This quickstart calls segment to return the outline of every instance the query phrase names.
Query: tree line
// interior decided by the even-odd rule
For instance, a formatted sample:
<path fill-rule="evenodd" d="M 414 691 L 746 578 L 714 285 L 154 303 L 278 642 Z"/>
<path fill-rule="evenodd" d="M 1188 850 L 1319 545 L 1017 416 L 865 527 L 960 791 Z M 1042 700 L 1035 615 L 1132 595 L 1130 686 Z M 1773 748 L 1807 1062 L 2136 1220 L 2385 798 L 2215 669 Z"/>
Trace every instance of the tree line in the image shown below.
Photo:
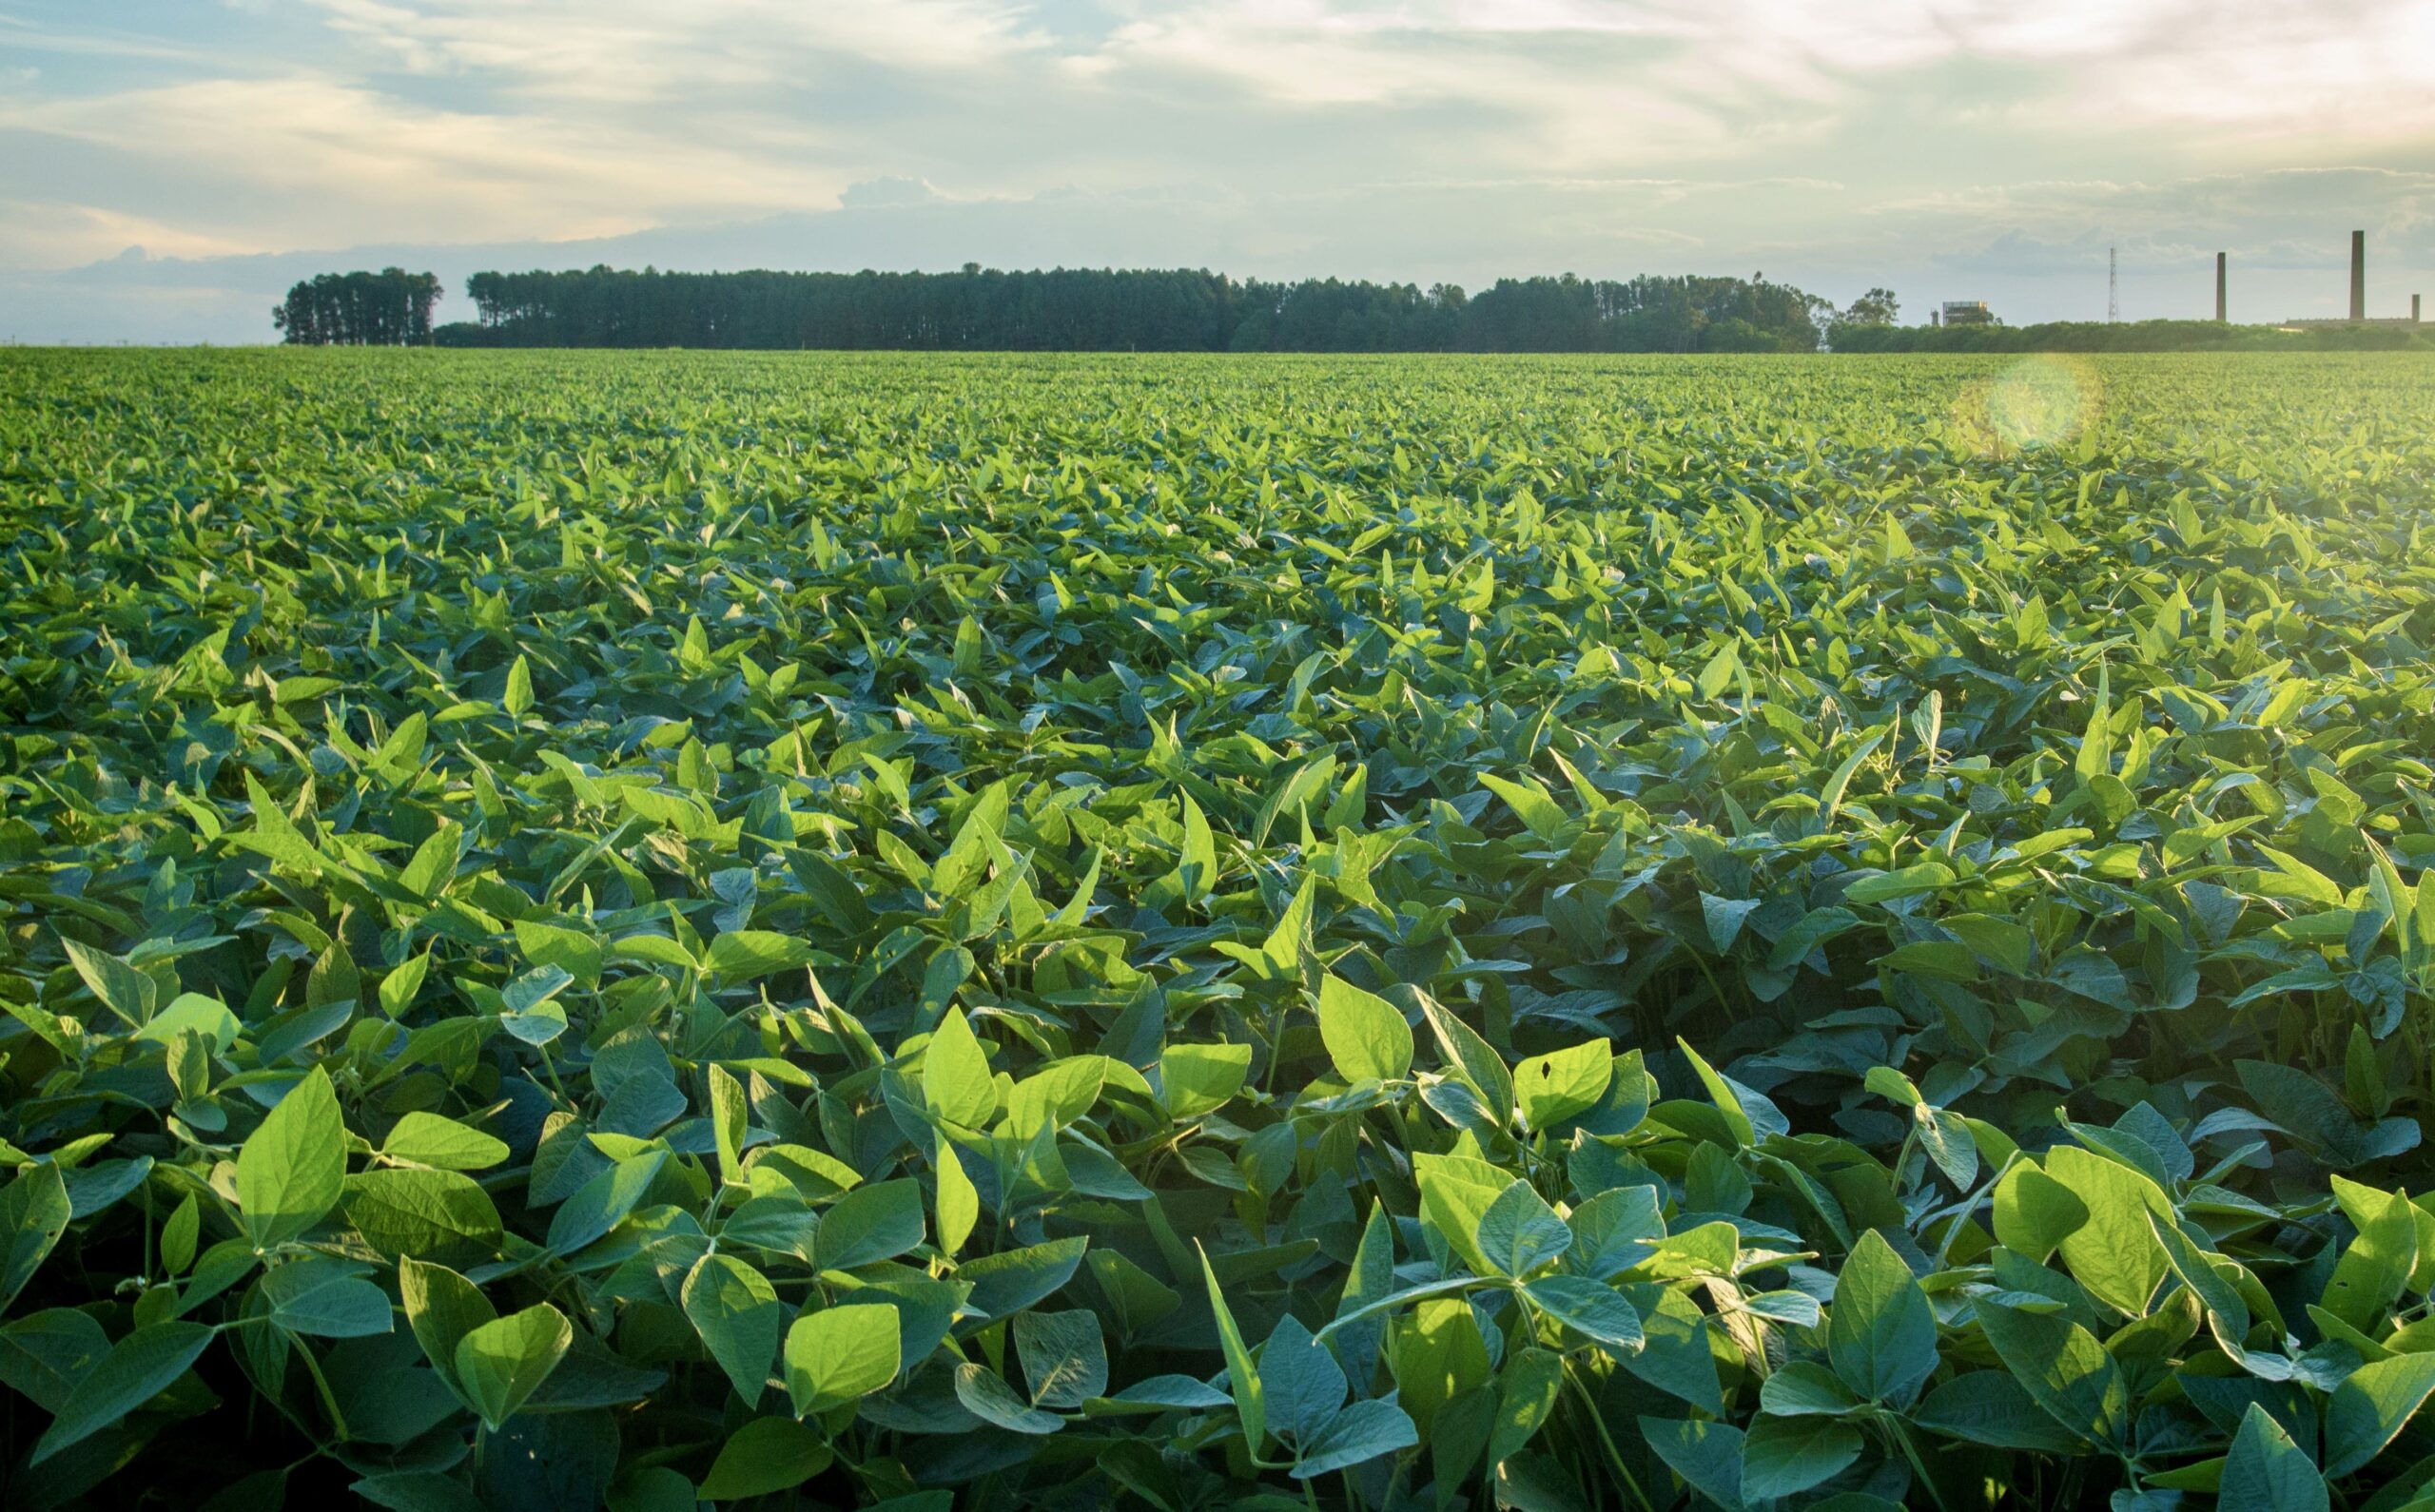
<path fill-rule="evenodd" d="M 438 328 L 439 345 L 1085 351 L 1385 352 L 1800 352 L 1816 350 L 1834 311 L 1821 300 L 1761 277 L 1640 277 L 1618 281 L 1558 277 L 1503 280 L 1474 296 L 1457 286 L 1317 279 L 1291 282 L 1236 279 L 1203 270 L 993 270 L 971 264 L 955 273 L 667 272 L 651 268 L 476 273 L 466 286 L 477 319 Z"/>
<path fill-rule="evenodd" d="M 295 283 L 272 313 L 273 322 L 287 343 L 304 345 L 429 345 L 434 339 L 433 310 L 444 295 L 440 281 L 430 272 L 413 273 L 393 265 L 377 273 L 366 271 L 324 274 Z"/>
<path fill-rule="evenodd" d="M 2397 326 L 2325 326 L 2303 329 L 2233 325 L 2204 320 L 2153 320 L 2133 321 L 2055 321 L 2017 326 L 1996 324 L 1920 326 L 1840 321 L 1828 327 L 1829 345 L 1838 353 L 1946 352 L 1950 353 L 2268 351 L 2419 350 L 2431 346 L 2425 335 Z"/>

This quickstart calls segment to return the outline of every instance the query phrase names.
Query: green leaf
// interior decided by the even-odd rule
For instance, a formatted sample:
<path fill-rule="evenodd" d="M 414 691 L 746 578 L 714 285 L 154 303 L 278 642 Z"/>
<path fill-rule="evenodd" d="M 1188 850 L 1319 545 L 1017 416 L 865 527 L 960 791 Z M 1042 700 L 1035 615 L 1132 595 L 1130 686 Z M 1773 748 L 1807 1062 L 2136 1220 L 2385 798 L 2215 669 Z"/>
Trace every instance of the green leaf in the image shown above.
<path fill-rule="evenodd" d="M 189 1322 L 168 1321 L 139 1328 L 118 1342 L 73 1386 L 50 1425 L 33 1447 L 29 1463 L 36 1465 L 123 1418 L 166 1388 L 197 1362 L 215 1335 L 211 1328 Z"/>
<path fill-rule="evenodd" d="M 1159 1068 L 1162 1102 L 1171 1118 L 1179 1122 L 1204 1115 L 1229 1101 L 1245 1082 L 1251 1062 L 1252 1047 L 1246 1043 L 1188 1043 L 1169 1046 L 1160 1056 Z"/>
<path fill-rule="evenodd" d="M 383 1157 L 450 1171 L 480 1171 L 506 1161 L 510 1153 L 508 1145 L 493 1136 L 438 1115 L 419 1111 L 404 1114 L 380 1145 Z"/>
<path fill-rule="evenodd" d="M 1934 892 L 1951 883 L 1956 876 L 1950 867 L 1939 862 L 1925 862 L 1898 869 L 1863 877 L 1854 882 L 1843 890 L 1842 898 L 1845 902 L 1857 904 L 1889 901 Z"/>
<path fill-rule="evenodd" d="M 6 1250 L 0 1251 L 0 1315 L 4 1313 L 66 1231 L 71 1213 L 70 1201 L 56 1162 L 45 1162 L 18 1174 L 0 1194 L 0 1235 L 6 1235 Z"/>
<path fill-rule="evenodd" d="M 1993 1348 L 2030 1398 L 2070 1431 L 2100 1448 L 2116 1451 L 2127 1443 L 2130 1419 L 2129 1390 L 2120 1368 L 2092 1334 L 2060 1314 L 2029 1312 L 1982 1297 L 1977 1304 L 1977 1317 Z"/>
<path fill-rule="evenodd" d="M 60 941 L 78 975 L 99 1001 L 131 1029 L 144 1028 L 152 1017 L 157 989 L 151 978 L 120 958 L 89 947 L 70 937 L 62 937 Z"/>
<path fill-rule="evenodd" d="M 655 1179 L 668 1153 L 657 1150 L 620 1161 L 589 1180 L 563 1203 L 552 1219 L 545 1242 L 551 1252 L 569 1255 L 605 1235 L 633 1210 Z"/>
<path fill-rule="evenodd" d="M 2083 1440 L 2068 1431 L 2038 1405 L 2016 1379 L 2002 1369 L 1970 1370 L 1936 1387 L 1908 1415 L 1919 1426 L 1966 1444 L 2065 1455 L 2080 1451 Z"/>
<path fill-rule="evenodd" d="M 245 1229 L 258 1249 L 265 1249 L 302 1236 L 338 1205 L 344 1192 L 346 1136 L 335 1093 L 326 1073 L 317 1065 L 280 1100 L 242 1147 L 237 1163 L 236 1189 Z"/>
<path fill-rule="evenodd" d="M 390 1333 L 393 1327 L 391 1303 L 380 1289 L 356 1273 L 360 1268 L 349 1263 L 316 1256 L 273 1268 L 263 1277 L 262 1291 L 270 1308 L 271 1322 L 294 1333 L 338 1338 L 354 1338 Z"/>
<path fill-rule="evenodd" d="M 843 1270 L 891 1259 L 920 1245 L 925 1234 L 919 1184 L 908 1178 L 860 1186 L 840 1198 L 825 1213 L 815 1241 L 818 1269 Z"/>
<path fill-rule="evenodd" d="M 2217 1512 L 2328 1512 L 2331 1499 L 2324 1479 L 2288 1433 L 2254 1401 L 2248 1407 L 2224 1464 L 2218 1489 Z"/>
<path fill-rule="evenodd" d="M 2343 1478 L 2367 1466 L 2401 1431 L 2435 1389 L 2435 1353 L 2402 1354 L 2360 1367 L 2335 1387 L 2325 1408 L 2323 1469 L 2327 1477 Z"/>
<path fill-rule="evenodd" d="M 709 1068 L 708 1076 L 712 1132 L 722 1180 L 730 1185 L 742 1180 L 742 1154 L 748 1129 L 747 1096 L 743 1085 L 722 1067 L 714 1064 Z"/>
<path fill-rule="evenodd" d="M 1500 1128 L 1510 1125 L 1516 1105 L 1512 1075 L 1500 1056 L 1471 1027 L 1429 995 L 1415 992 L 1413 996 L 1438 1044 L 1445 1064 L 1476 1091 Z"/>
<path fill-rule="evenodd" d="M 1740 1492 L 1746 1502 L 1761 1502 L 1801 1495 L 1841 1472 L 1858 1460 L 1864 1444 L 1859 1428 L 1830 1419 L 1761 1417 L 1753 1423 L 1744 1435 Z"/>
<path fill-rule="evenodd" d="M 508 671 L 503 693 L 503 708 L 512 716 L 520 716 L 532 708 L 534 696 L 530 670 L 527 658 L 519 653 Z"/>
<path fill-rule="evenodd" d="M 730 1380 L 748 1408 L 756 1405 L 765 1387 L 779 1340 L 783 1313 L 773 1287 L 757 1270 L 730 1256 L 712 1252 L 697 1261 L 684 1282 L 681 1294 L 683 1309 L 711 1355 Z"/>
<path fill-rule="evenodd" d="M 701 1499 L 715 1502 L 741 1501 L 789 1490 L 827 1469 L 833 1461 L 833 1451 L 818 1432 L 794 1419 L 771 1417 L 753 1419 L 727 1436 L 711 1467 L 697 1491 Z"/>
<path fill-rule="evenodd" d="M 1526 1180 L 1515 1179 L 1504 1187 L 1479 1217 L 1474 1236 L 1479 1253 L 1496 1274 L 1519 1278 L 1562 1258 L 1573 1242 L 1570 1229 Z"/>
<path fill-rule="evenodd" d="M 1266 1419 L 1259 1377 L 1204 1250 L 1199 1253 L 1208 1299 L 1216 1322 L 1229 1378 L 1229 1387 L 1250 1454 L 1258 1456 L 1266 1440 Z"/>
<path fill-rule="evenodd" d="M 469 1393 L 457 1372 L 457 1347 L 474 1330 L 497 1319 L 495 1308 L 474 1284 L 448 1268 L 407 1257 L 399 1261 L 399 1279 L 401 1299 L 410 1328 L 438 1377 L 471 1410 L 480 1410 L 477 1399 Z"/>
<path fill-rule="evenodd" d="M 1305 1444 L 1325 1426 L 1344 1404 L 1348 1388 L 1347 1378 L 1334 1357 L 1290 1312 L 1281 1317 L 1261 1349 L 1258 1364 L 1259 1394 L 1269 1431 L 1296 1444 Z"/>
<path fill-rule="evenodd" d="M 1011 1328 L 1033 1405 L 1057 1410 L 1074 1410 L 1104 1393 L 1108 1383 L 1108 1365 L 1099 1316 L 1085 1308 L 1055 1312 L 1029 1310 L 1016 1314 Z"/>
<path fill-rule="evenodd" d="M 1542 1130 L 1595 1107 L 1605 1095 L 1612 1072 L 1612 1052 L 1607 1040 L 1591 1040 L 1547 1055 L 1525 1058 L 1512 1072 L 1513 1092 L 1526 1123 L 1533 1130 Z"/>
<path fill-rule="evenodd" d="M 2170 1218 L 2172 1206 L 2154 1182 L 2121 1164 L 2075 1146 L 2063 1145 L 2047 1152 L 2046 1173 L 2072 1192 L 2088 1211 L 2089 1220 L 2064 1237 L 2057 1248 L 2073 1275 L 2096 1300 L 2131 1317 L 2142 1317 L 2170 1267 L 2147 1221 L 2150 1213 Z"/>
<path fill-rule="evenodd" d="M 2386 1195 L 2339 1259 L 2322 1295 L 2322 1307 L 2352 1328 L 2370 1334 L 2381 1330 L 2392 1305 L 2402 1297 L 2418 1264 L 2418 1211 L 2403 1193 Z"/>
<path fill-rule="evenodd" d="M 2000 1244 L 2040 1264 L 2062 1242 L 2087 1224 L 2090 1211 L 2072 1190 L 2025 1159 L 2015 1165 L 1997 1185 L 1994 1195 L 1994 1229 Z"/>
<path fill-rule="evenodd" d="M 950 1008 L 932 1035 L 923 1057 L 923 1091 L 932 1112 L 951 1123 L 973 1131 L 986 1128 L 997 1108 L 998 1089 L 985 1054 L 961 1008 Z"/>
<path fill-rule="evenodd" d="M 1551 842 L 1567 820 L 1564 811 L 1537 783 L 1529 779 L 1514 781 L 1491 773 L 1480 773 L 1479 781 L 1508 804 L 1536 839 Z"/>
<path fill-rule="evenodd" d="M 876 1303 L 839 1305 L 801 1314 L 788 1330 L 783 1351 L 783 1366 L 787 1387 L 797 1418 L 813 1416 L 887 1387 L 901 1368 L 901 1331 L 897 1308 Z"/>
<path fill-rule="evenodd" d="M 1382 1399 L 1367 1399 L 1351 1403 L 1302 1446 L 1290 1472 L 1294 1479 L 1306 1481 L 1418 1444 L 1418 1431 L 1410 1415 L 1395 1402 Z"/>
<path fill-rule="evenodd" d="M 1651 1450 L 1690 1486 L 1728 1512 L 1742 1512 L 1744 1505 L 1741 1496 L 1744 1443 L 1743 1431 L 1726 1423 L 1643 1417 L 1638 1420 L 1642 1437 Z"/>
<path fill-rule="evenodd" d="M 1827 1347 L 1835 1373 L 1861 1398 L 1899 1406 L 1907 1405 L 1938 1366 L 1937 1323 L 1925 1294 L 1893 1247 L 1874 1230 L 1863 1232 L 1842 1267 L 1827 1319 Z"/>
<path fill-rule="evenodd" d="M 1841 1416 L 1858 1411 L 1865 1405 L 1837 1375 L 1814 1361 L 1792 1360 L 1769 1375 L 1761 1387 L 1762 1410 L 1779 1417 L 1818 1415 Z"/>
<path fill-rule="evenodd" d="M 1330 975 L 1322 979 L 1316 1013 L 1323 1042 L 1336 1072 L 1348 1082 L 1399 1080 L 1409 1076 L 1414 1054 L 1414 1037 L 1402 1013 L 1385 1000 Z"/>
<path fill-rule="evenodd" d="M 747 929 L 724 932 L 711 940 L 703 966 L 730 986 L 810 964 L 817 954 L 808 943 L 791 937 L 768 931 Z"/>
<path fill-rule="evenodd" d="M 573 1325 L 555 1306 L 543 1303 L 478 1326 L 463 1335 L 456 1346 L 453 1364 L 456 1381 L 472 1408 L 493 1433 L 497 1430 L 551 1374 L 573 1344 Z"/>
<path fill-rule="evenodd" d="M 977 1222 L 980 1207 L 977 1189 L 963 1166 L 953 1145 L 944 1134 L 938 1134 L 934 1141 L 935 1198 L 935 1225 L 939 1250 L 951 1257 L 963 1248 Z"/>
<path fill-rule="evenodd" d="M 1064 1425 L 1064 1419 L 1027 1405 L 1001 1377 L 978 1363 L 957 1366 L 953 1379 L 956 1398 L 967 1410 L 994 1426 L 1019 1434 L 1038 1436 L 1055 1433 Z"/>
<path fill-rule="evenodd" d="M 1638 1351 L 1644 1340 L 1638 1312 L 1611 1285 L 1581 1276 L 1555 1274 L 1532 1279 L 1524 1286 L 1525 1294 L 1546 1316 L 1586 1336 L 1619 1357 Z"/>

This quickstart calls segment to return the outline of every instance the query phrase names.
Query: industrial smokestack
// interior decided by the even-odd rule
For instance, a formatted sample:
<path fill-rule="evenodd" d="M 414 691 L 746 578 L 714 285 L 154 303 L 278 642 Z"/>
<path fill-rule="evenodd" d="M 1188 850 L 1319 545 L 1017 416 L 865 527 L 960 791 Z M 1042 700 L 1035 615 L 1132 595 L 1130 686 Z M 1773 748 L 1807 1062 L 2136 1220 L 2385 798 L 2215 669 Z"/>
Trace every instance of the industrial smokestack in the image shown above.
<path fill-rule="evenodd" d="M 2349 321 L 2363 323 L 2366 318 L 2365 230 L 2353 230 L 2351 245 Z"/>
<path fill-rule="evenodd" d="M 2219 251 L 2216 258 L 2215 299 L 2215 320 L 2217 323 L 2227 323 L 2227 253 Z"/>
<path fill-rule="evenodd" d="M 2411 320 L 2413 324 L 2421 323 L 2421 295 L 2413 294 L 2411 298 Z"/>

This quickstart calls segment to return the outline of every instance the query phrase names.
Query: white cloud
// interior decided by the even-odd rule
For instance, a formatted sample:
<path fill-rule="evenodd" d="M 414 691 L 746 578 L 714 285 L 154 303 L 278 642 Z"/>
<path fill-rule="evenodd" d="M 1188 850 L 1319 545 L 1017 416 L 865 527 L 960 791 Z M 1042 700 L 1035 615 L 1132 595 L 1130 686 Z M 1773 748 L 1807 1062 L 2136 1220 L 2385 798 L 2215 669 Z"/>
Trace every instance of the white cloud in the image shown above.
<path fill-rule="evenodd" d="M 536 112 L 481 113 L 419 106 L 360 85 L 309 75 L 253 80 L 212 79 L 91 97 L 0 105 L 0 128 L 83 144 L 244 185 L 248 201 L 276 205 L 265 226 L 252 204 L 232 208 L 227 225 L 191 225 L 189 235 L 263 245 L 326 244 L 428 233 L 437 219 L 463 240 L 515 236 L 564 238 L 615 234 L 676 216 L 720 216 L 823 202 L 835 193 L 835 179 L 806 163 L 807 138 L 784 140 L 756 123 L 700 118 L 708 129 L 687 134 L 663 131 L 648 117 L 623 123 L 563 119 Z"/>

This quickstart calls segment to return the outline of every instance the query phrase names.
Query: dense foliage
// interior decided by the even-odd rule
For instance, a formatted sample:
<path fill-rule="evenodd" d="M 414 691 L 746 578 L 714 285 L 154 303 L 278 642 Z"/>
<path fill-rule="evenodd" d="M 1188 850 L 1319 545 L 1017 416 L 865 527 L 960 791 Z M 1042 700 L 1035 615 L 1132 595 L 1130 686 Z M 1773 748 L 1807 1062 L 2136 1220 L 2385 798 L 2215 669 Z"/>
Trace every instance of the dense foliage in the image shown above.
<path fill-rule="evenodd" d="M 2435 373 L 2412 359 L 1386 360 L 0 353 L 0 1357 L 11 1507 L 358 1493 L 389 1508 L 782 1506 L 1883 1507 L 2402 1508 L 2435 1476 L 2435 1210 L 2423 1201 L 2435 913 L 2435 567 L 2427 553 Z"/>
<path fill-rule="evenodd" d="M 360 270 L 343 274 L 325 274 L 297 282 L 272 313 L 273 324 L 286 343 L 296 345 L 425 345 L 433 341 L 433 311 L 444 293 L 438 279 L 429 272 L 411 273 L 393 265 L 377 273 Z"/>
<path fill-rule="evenodd" d="M 1827 307 L 1797 289 L 1754 279 L 1645 276 L 1623 281 L 1560 278 L 1505 279 L 1474 298 L 1458 288 L 1316 279 L 1290 283 L 1235 280 L 1202 270 L 1069 270 L 1003 272 L 973 265 L 956 273 L 642 272 L 608 269 L 474 274 L 466 287 L 479 319 L 441 328 L 440 344 L 466 346 L 627 346 L 1004 351 L 1401 352 L 1789 352 L 1816 350 Z"/>

